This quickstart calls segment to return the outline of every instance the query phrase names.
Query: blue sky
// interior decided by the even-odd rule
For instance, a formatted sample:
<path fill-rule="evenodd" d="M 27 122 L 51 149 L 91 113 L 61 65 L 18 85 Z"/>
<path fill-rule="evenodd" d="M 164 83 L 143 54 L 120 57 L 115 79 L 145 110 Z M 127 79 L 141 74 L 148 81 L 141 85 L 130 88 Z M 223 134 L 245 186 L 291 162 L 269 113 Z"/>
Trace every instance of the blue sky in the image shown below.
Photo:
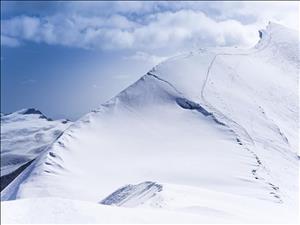
<path fill-rule="evenodd" d="M 258 39 L 257 30 L 264 28 L 269 21 L 280 23 L 294 29 L 298 29 L 298 2 L 162 2 L 53 2 L 9 2 L 1 1 L 1 111 L 7 113 L 23 108 L 34 107 L 39 109 L 52 118 L 67 118 L 76 119 L 108 100 L 143 75 L 156 64 L 169 57 L 180 53 L 202 47 L 215 46 L 253 46 Z"/>

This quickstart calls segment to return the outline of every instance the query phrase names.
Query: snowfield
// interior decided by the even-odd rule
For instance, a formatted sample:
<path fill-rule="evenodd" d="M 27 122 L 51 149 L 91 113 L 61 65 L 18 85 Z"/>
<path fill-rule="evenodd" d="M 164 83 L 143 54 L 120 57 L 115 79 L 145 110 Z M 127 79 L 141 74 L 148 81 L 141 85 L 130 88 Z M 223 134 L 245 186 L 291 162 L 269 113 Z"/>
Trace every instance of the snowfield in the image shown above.
<path fill-rule="evenodd" d="M 299 158 L 298 133 L 299 125 L 298 84 L 300 63 L 299 58 L 299 40 L 296 32 L 271 22 L 264 31 L 260 31 L 261 41 L 252 49 L 223 48 L 201 49 L 169 59 L 158 65 L 129 87 L 110 100 L 71 125 L 16 178 L 1 193 L 2 223 L 237 223 L 295 223 L 299 221 Z"/>
<path fill-rule="evenodd" d="M 292 223 L 296 221 L 296 216 L 281 205 L 275 205 L 269 202 L 261 201 L 262 205 L 255 205 L 259 202 L 245 198 L 235 199 L 234 197 L 212 192 L 208 190 L 201 190 L 197 191 L 189 188 L 184 191 L 177 189 L 177 196 L 179 200 L 176 204 L 181 204 L 180 206 L 174 205 L 167 208 L 152 208 L 152 206 L 146 206 L 134 208 L 111 206 L 104 205 L 91 202 L 59 198 L 54 197 L 22 199 L 11 201 L 6 201 L 1 203 L 1 223 L 6 224 L 19 224 L 34 223 L 38 224 L 47 223 L 83 224 L 92 223 L 104 224 L 163 223 L 183 224 L 192 223 L 223 223 L 227 222 L 234 223 Z M 258 207 L 257 211 L 269 209 L 274 213 L 282 215 L 279 217 L 270 213 L 258 215 L 257 212 L 252 211 L 250 207 Z M 189 201 L 198 202 L 193 206 Z M 191 194 L 196 194 L 195 199 Z M 218 206 L 219 202 L 222 205 Z M 236 207 L 241 205 L 241 208 Z M 234 200 L 231 204 L 232 199 Z"/>

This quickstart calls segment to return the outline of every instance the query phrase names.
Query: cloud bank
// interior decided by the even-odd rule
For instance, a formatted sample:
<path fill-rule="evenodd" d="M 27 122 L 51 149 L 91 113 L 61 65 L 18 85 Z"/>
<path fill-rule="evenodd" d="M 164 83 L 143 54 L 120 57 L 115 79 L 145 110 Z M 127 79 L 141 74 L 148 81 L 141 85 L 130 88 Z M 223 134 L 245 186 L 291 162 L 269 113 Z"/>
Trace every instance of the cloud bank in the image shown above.
<path fill-rule="evenodd" d="M 293 27 L 297 27 L 298 15 L 296 3 L 272 2 L 236 2 L 114 2 L 66 2 L 60 3 L 49 12 L 38 15 L 26 15 L 26 7 L 22 15 L 17 15 L 1 20 L 1 41 L 2 45 L 13 47 L 20 46 L 20 43 L 33 42 L 95 50 L 117 50 L 154 51 L 172 52 L 172 50 L 184 50 L 208 46 L 231 46 L 235 45 L 244 46 L 253 45 L 257 39 L 257 30 L 266 24 L 269 19 Z M 6 9 L 15 10 L 16 6 L 7 5 Z M 41 10 L 42 4 L 38 8 L 35 4 L 31 14 L 35 14 L 35 7 Z"/>

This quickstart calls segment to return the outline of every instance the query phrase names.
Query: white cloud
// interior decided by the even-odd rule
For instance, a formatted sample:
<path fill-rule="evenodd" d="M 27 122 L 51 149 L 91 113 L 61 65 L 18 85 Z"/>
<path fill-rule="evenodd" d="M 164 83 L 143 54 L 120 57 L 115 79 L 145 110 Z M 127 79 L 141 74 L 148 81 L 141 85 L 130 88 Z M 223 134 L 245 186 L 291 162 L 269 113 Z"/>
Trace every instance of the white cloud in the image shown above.
<path fill-rule="evenodd" d="M 1 34 L 1 45 L 11 47 L 16 47 L 20 45 L 20 43 L 16 38 L 12 38 Z"/>
<path fill-rule="evenodd" d="M 266 24 L 270 19 L 274 22 L 280 22 L 289 27 L 297 29 L 298 22 L 297 18 L 299 17 L 298 10 L 299 3 L 290 1 L 212 1 L 205 1 L 201 2 L 195 1 L 171 1 L 173 2 L 163 1 L 115 1 L 111 2 L 68 2 L 64 3 L 64 8 L 66 12 L 97 15 L 100 16 L 104 15 L 119 14 L 125 15 L 130 14 L 134 14 L 140 16 L 167 11 L 174 12 L 182 10 L 192 10 L 198 12 L 200 11 L 204 13 L 214 20 L 225 20 L 229 19 L 238 20 L 243 24 L 254 23 L 261 23 Z"/>
<path fill-rule="evenodd" d="M 246 2 L 241 3 L 239 7 L 234 7 L 234 10 L 226 10 L 223 12 L 228 12 L 228 14 L 223 13 L 223 18 L 228 18 L 229 15 L 235 18 L 239 18 L 241 20 L 246 17 L 252 17 L 257 24 L 264 24 L 270 21 L 280 23 L 288 27 L 295 29 L 299 29 L 299 10 L 298 12 L 299 2 L 283 1 L 277 1 L 255 2 Z M 231 5 L 226 5 L 229 7 Z"/>
<path fill-rule="evenodd" d="M 298 13 L 294 3 L 272 2 L 216 2 L 212 3 L 204 2 L 174 2 L 170 3 L 166 2 L 89 2 L 84 4 L 78 3 L 66 3 L 64 9 L 67 13 L 59 12 L 52 15 L 41 17 L 17 16 L 10 19 L 1 21 L 2 28 L 1 33 L 7 46 L 17 46 L 18 40 L 22 40 L 89 49 L 113 50 L 130 49 L 140 52 L 135 57 L 156 60 L 150 56 L 142 55 L 141 52 L 150 52 L 157 51 L 171 53 L 206 46 L 227 45 L 253 45 L 257 39 L 257 30 L 264 27 L 270 19 L 296 28 Z M 131 16 L 135 13 L 143 16 Z"/>
<path fill-rule="evenodd" d="M 82 48 L 101 49 L 162 49 L 164 48 L 169 49 L 210 45 L 249 44 L 253 30 L 248 26 L 243 26 L 240 22 L 231 20 L 217 22 L 206 16 L 201 12 L 196 12 L 189 10 L 183 10 L 176 12 L 167 12 L 150 15 L 149 17 L 145 18 L 146 24 L 140 24 L 130 20 L 123 16 L 119 15 L 114 15 L 109 18 L 95 17 L 85 17 L 78 15 L 74 15 L 70 17 L 64 17 L 61 15 L 41 18 L 25 16 L 17 17 L 7 20 L 2 21 L 2 33 L 11 37 L 23 40 L 38 42 L 44 42 L 48 44 L 56 44 Z"/>
<path fill-rule="evenodd" d="M 196 12 L 189 10 L 182 10 L 177 12 L 167 12 L 155 14 L 149 17 L 149 23 L 145 26 L 143 26 L 134 30 L 133 34 L 135 38 L 135 44 L 145 48 L 166 48 L 171 49 L 194 48 L 204 46 L 227 45 L 248 45 L 253 44 L 257 35 L 257 30 L 252 25 L 243 25 L 239 22 L 234 20 L 229 20 L 217 22 L 207 16 L 201 12 Z"/>
<path fill-rule="evenodd" d="M 165 60 L 170 57 L 159 56 L 152 54 L 146 53 L 148 52 L 137 51 L 136 53 L 130 56 L 124 58 L 130 60 L 141 61 L 148 62 L 155 65 Z"/>

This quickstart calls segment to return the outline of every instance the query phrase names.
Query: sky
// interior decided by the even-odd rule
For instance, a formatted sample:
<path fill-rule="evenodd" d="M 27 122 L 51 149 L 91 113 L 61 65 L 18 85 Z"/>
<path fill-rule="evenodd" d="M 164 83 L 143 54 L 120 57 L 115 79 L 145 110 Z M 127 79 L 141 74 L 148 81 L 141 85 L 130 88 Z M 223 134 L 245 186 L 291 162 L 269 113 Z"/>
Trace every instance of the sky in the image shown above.
<path fill-rule="evenodd" d="M 299 2 L 243 2 L 189 1 L 153 2 L 129 1 L 116 2 L 95 1 L 87 2 L 73 1 L 52 2 L 42 1 L 22 2 L 1 1 L 1 112 L 8 113 L 24 108 L 36 108 L 40 110 L 46 115 L 54 119 L 63 118 L 75 120 L 107 101 L 146 73 L 154 66 L 169 57 L 200 48 L 219 46 L 229 46 L 252 47 L 258 40 L 258 30 L 264 28 L 270 20 L 294 29 L 299 29 Z"/>

